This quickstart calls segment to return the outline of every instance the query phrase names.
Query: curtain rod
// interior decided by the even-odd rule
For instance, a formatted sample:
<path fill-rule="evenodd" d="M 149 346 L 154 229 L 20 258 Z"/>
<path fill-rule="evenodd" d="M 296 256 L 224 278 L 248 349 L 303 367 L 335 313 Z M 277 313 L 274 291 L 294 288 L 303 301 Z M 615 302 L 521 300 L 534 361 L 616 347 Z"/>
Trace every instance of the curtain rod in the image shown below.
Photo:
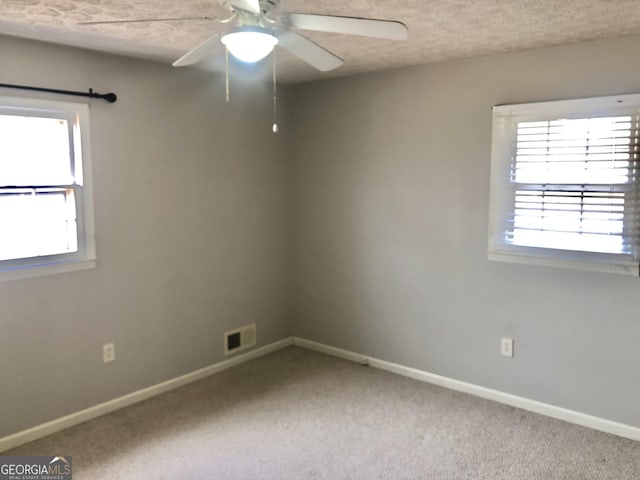
<path fill-rule="evenodd" d="M 115 93 L 100 94 L 95 92 L 90 88 L 88 92 L 75 91 L 55 89 L 40 87 L 0 83 L 0 87 L 25 90 L 45 92 L 58 94 L 78 96 L 102 99 L 110 103 L 116 102 L 117 98 Z"/>

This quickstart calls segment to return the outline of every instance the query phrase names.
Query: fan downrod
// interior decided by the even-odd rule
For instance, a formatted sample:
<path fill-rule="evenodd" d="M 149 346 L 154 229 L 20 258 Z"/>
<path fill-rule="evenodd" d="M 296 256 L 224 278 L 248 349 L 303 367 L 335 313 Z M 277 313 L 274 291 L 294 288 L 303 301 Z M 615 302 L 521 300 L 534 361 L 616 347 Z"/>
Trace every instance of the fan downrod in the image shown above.
<path fill-rule="evenodd" d="M 266 13 L 274 9 L 279 5 L 280 1 L 281 0 L 260 0 L 260 2 L 261 10 L 265 13 Z"/>

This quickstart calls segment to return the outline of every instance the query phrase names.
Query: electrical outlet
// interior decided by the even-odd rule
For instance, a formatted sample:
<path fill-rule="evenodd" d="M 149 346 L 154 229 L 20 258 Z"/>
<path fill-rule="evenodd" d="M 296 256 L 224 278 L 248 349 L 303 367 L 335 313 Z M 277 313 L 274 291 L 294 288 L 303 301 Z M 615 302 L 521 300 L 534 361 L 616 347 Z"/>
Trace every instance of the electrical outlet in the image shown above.
<path fill-rule="evenodd" d="M 103 345 L 103 363 L 107 363 L 115 361 L 115 344 L 113 343 L 108 343 Z"/>
<path fill-rule="evenodd" d="M 513 340 L 514 339 L 502 337 L 504 338 L 501 338 L 501 355 L 509 357 L 513 357 Z"/>

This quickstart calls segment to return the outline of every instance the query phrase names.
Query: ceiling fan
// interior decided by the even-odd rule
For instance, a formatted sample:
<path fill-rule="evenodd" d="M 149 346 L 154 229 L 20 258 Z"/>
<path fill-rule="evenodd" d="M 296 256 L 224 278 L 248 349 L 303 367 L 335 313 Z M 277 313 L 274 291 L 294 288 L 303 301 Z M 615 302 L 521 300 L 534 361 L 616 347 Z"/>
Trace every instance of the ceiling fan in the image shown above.
<path fill-rule="evenodd" d="M 242 61 L 250 63 L 263 59 L 278 45 L 320 71 L 329 71 L 339 67 L 344 63 L 342 59 L 293 30 L 310 30 L 396 40 L 405 40 L 409 34 L 406 25 L 398 21 L 327 15 L 296 13 L 286 13 L 272 19 L 270 12 L 279 5 L 280 0 L 221 0 L 222 5 L 230 11 L 230 15 L 225 18 L 206 17 L 130 19 L 126 20 L 80 22 L 84 25 L 90 25 L 147 22 L 193 20 L 202 20 L 234 25 L 226 33 L 211 36 L 174 62 L 172 66 L 179 67 L 195 64 L 214 52 L 219 42 L 223 43 L 230 54 Z"/>

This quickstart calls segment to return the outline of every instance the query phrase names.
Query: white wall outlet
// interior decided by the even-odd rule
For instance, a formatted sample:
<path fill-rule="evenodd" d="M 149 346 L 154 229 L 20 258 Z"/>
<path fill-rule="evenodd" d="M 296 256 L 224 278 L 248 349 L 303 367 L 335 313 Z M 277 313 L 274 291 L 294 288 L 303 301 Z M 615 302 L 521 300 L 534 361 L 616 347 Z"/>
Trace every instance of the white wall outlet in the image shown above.
<path fill-rule="evenodd" d="M 113 343 L 108 343 L 103 345 L 103 363 L 107 363 L 115 361 L 115 344 Z"/>
<path fill-rule="evenodd" d="M 502 337 L 504 338 L 501 338 L 501 355 L 508 357 L 513 357 L 513 340 L 514 339 Z"/>

